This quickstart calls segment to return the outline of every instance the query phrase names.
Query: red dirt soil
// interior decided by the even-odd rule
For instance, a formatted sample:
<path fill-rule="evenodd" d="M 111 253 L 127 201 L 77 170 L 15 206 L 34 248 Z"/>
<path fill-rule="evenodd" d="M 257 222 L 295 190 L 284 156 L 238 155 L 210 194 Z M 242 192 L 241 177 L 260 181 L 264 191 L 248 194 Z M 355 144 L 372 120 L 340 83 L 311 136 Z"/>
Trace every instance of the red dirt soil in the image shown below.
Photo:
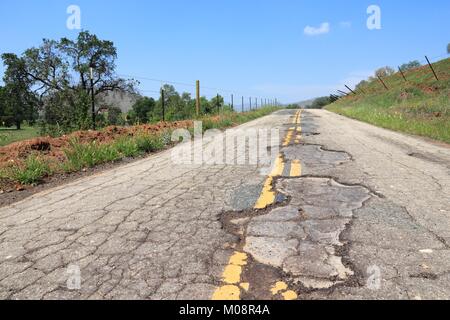
<path fill-rule="evenodd" d="M 188 128 L 193 126 L 193 121 L 166 122 L 162 122 L 152 125 L 143 125 L 127 127 L 120 127 L 114 126 L 108 127 L 100 131 L 79 131 L 56 138 L 46 137 L 41 137 L 14 143 L 6 146 L 0 147 L 0 169 L 15 163 L 20 163 L 28 157 L 32 153 L 37 153 L 42 156 L 51 161 L 63 162 L 65 158 L 64 149 L 68 147 L 69 143 L 72 139 L 76 139 L 81 143 L 89 143 L 95 141 L 101 143 L 107 143 L 112 141 L 121 136 L 133 136 L 139 133 L 145 133 L 154 134 L 161 133 L 169 129 Z"/>

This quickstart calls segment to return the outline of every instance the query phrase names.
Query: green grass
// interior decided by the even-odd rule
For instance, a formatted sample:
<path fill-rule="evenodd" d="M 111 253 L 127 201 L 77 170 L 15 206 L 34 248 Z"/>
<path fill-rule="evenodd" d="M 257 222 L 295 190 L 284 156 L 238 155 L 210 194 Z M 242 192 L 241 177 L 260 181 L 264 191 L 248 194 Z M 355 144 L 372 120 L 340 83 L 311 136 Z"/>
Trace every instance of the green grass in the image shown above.
<path fill-rule="evenodd" d="M 64 150 L 67 160 L 61 165 L 64 172 L 73 172 L 92 167 L 104 163 L 116 161 L 125 158 L 132 158 L 146 153 L 158 151 L 164 149 L 170 141 L 166 139 L 167 133 L 162 133 L 157 135 L 153 134 L 140 133 L 135 136 L 123 136 L 110 143 L 100 144 L 96 142 L 87 143 L 81 143 L 75 139 L 71 140 L 68 148 Z"/>
<path fill-rule="evenodd" d="M 40 182 L 44 177 L 56 172 L 75 172 L 101 164 L 116 161 L 124 158 L 135 157 L 147 153 L 161 150 L 172 143 L 170 130 L 156 134 L 151 134 L 143 132 L 139 132 L 133 136 L 122 136 L 113 141 L 105 143 L 99 143 L 95 141 L 88 143 L 82 143 L 77 139 L 70 140 L 68 147 L 64 150 L 65 160 L 61 163 L 55 164 L 52 159 L 51 165 L 45 160 L 39 156 L 38 152 L 27 157 L 22 164 L 14 164 L 3 169 L 0 173 L 0 178 L 6 178 L 22 184 L 34 184 Z M 278 108 L 265 108 L 240 114 L 229 112 L 222 114 L 219 118 L 210 116 L 202 118 L 204 131 L 212 128 L 222 129 L 253 120 L 271 113 Z"/>
<path fill-rule="evenodd" d="M 327 107 L 328 110 L 381 127 L 411 134 L 418 135 L 450 143 L 450 59 L 445 59 L 433 65 L 441 81 L 436 80 L 428 66 L 406 72 L 407 82 L 398 73 L 385 79 L 389 91 L 385 90 L 379 82 L 375 81 L 362 88 L 366 94 L 359 93 L 344 98 Z"/>
<path fill-rule="evenodd" d="M 29 127 L 25 126 L 20 130 L 12 129 L 0 128 L 0 146 L 4 146 L 14 142 L 30 139 L 39 136 L 39 129 L 35 127 Z"/>
<path fill-rule="evenodd" d="M 138 134 L 135 138 L 135 142 L 137 146 L 138 150 L 139 150 L 146 153 L 153 152 L 163 149 L 166 145 L 168 143 L 164 141 L 164 135 L 150 135 L 142 133 Z"/>
<path fill-rule="evenodd" d="M 75 139 L 70 141 L 69 147 L 64 152 L 68 160 L 61 165 L 65 172 L 73 172 L 98 165 L 104 163 L 119 160 L 128 157 L 135 157 L 146 153 L 153 152 L 164 149 L 170 143 L 171 133 L 167 132 L 155 135 L 142 132 L 134 136 L 123 136 L 110 143 L 100 144 L 96 142 L 87 143 L 81 143 Z M 202 119 L 204 131 L 211 129 L 223 129 L 238 124 L 244 123 L 274 112 L 278 108 L 265 108 L 241 114 L 230 112 L 223 113 L 218 119 L 209 116 Z"/>
<path fill-rule="evenodd" d="M 113 144 L 100 144 L 95 141 L 90 143 L 84 144 L 75 139 L 70 141 L 69 147 L 64 151 L 67 161 L 62 164 L 63 170 L 67 172 L 74 172 L 103 163 L 115 161 L 120 158 L 120 154 Z"/>
<path fill-rule="evenodd" d="M 29 185 L 38 183 L 46 176 L 51 175 L 51 170 L 49 164 L 44 160 L 35 154 L 30 154 L 26 159 L 22 165 L 14 164 L 10 168 L 5 169 L 0 172 L 0 177 L 9 179 L 20 183 Z"/>

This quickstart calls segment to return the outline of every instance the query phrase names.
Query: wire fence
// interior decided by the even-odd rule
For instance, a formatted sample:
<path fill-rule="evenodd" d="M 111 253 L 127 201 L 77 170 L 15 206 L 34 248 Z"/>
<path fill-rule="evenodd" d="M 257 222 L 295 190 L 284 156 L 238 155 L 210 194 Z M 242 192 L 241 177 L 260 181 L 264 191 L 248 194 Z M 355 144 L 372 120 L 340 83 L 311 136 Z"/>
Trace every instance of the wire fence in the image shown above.
<path fill-rule="evenodd" d="M 209 99 L 217 97 L 218 95 L 224 99 L 224 104 L 233 108 L 234 111 L 239 112 L 245 112 L 267 106 L 275 106 L 280 104 L 278 98 L 274 98 L 260 97 L 243 93 L 238 90 L 233 90 L 207 86 L 200 84 L 200 96 Z M 185 82 L 166 80 L 149 77 L 126 74 L 118 74 L 119 77 L 138 80 L 143 88 L 138 90 L 141 94 L 157 99 L 159 99 L 161 95 L 161 90 L 165 84 L 171 85 L 178 89 L 181 87 L 180 94 L 187 93 L 194 99 L 196 98 L 197 88 L 196 82 L 189 83 Z"/>
<path fill-rule="evenodd" d="M 406 70 L 401 67 L 402 66 L 397 66 L 393 74 L 388 76 L 394 76 L 396 75 L 401 78 L 404 82 L 414 86 L 415 83 L 408 79 L 408 75 L 412 72 L 416 72 L 420 69 L 425 71 L 423 72 L 428 72 L 430 76 L 434 77 L 436 81 L 446 80 L 449 76 L 449 72 L 440 75 L 433 66 L 433 61 L 437 62 L 439 60 L 448 57 L 448 53 L 447 55 L 443 55 L 432 57 L 425 56 L 424 59 L 413 60 L 415 62 L 419 62 L 420 66 L 414 68 L 410 68 Z M 390 85 L 384 77 L 378 74 L 375 74 L 372 80 L 378 81 L 380 85 L 376 88 L 371 87 L 369 90 L 367 87 L 355 85 L 353 90 L 348 84 L 344 84 L 342 90 L 338 89 L 336 94 L 332 93 L 330 96 L 335 100 L 341 99 L 341 98 L 346 96 L 379 92 L 383 89 L 388 91 L 392 89 Z"/>

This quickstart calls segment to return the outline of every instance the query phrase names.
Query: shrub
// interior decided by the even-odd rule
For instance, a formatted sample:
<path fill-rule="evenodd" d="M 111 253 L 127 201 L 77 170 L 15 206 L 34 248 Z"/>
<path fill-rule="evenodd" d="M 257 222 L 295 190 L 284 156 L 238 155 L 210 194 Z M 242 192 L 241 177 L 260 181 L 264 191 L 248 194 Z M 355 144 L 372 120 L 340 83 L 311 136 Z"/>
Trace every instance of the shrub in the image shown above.
<path fill-rule="evenodd" d="M 98 164 L 106 162 L 114 161 L 120 158 L 120 154 L 117 150 L 113 145 L 104 144 L 100 144 L 95 141 L 87 144 L 80 143 L 76 138 L 70 141 L 68 149 L 64 150 L 67 160 L 67 161 L 64 165 L 64 171 L 75 171 L 80 170 L 87 167 L 92 167 Z"/>
<path fill-rule="evenodd" d="M 123 155 L 125 157 L 132 157 L 137 156 L 140 152 L 138 145 L 133 137 L 129 137 L 125 136 L 123 137 L 119 137 L 114 143 L 112 147 L 119 153 Z"/>
<path fill-rule="evenodd" d="M 48 163 L 34 154 L 28 156 L 22 165 L 16 164 L 8 170 L 10 171 L 6 173 L 6 176 L 13 180 L 21 183 L 22 184 L 34 184 L 40 181 L 51 172 Z"/>
<path fill-rule="evenodd" d="M 165 145 L 164 141 L 162 136 L 146 134 L 144 133 L 140 133 L 142 134 L 138 134 L 135 138 L 136 144 L 139 150 L 143 152 L 152 152 L 163 149 Z"/>
<path fill-rule="evenodd" d="M 395 72 L 396 71 L 392 68 L 388 66 L 380 68 L 379 69 L 375 71 L 375 76 L 383 78 L 393 75 Z"/>
<path fill-rule="evenodd" d="M 407 71 L 412 70 L 421 66 L 421 63 L 419 61 L 415 60 L 401 65 L 400 68 L 403 71 Z"/>

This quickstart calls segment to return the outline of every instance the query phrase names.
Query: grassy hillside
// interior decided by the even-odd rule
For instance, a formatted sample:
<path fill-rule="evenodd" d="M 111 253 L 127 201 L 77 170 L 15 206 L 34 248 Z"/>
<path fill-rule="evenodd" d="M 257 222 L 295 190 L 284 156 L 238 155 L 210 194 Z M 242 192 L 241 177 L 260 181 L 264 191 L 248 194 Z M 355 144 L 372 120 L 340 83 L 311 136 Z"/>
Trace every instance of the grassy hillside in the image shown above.
<path fill-rule="evenodd" d="M 390 90 L 386 90 L 377 79 L 362 87 L 362 91 L 358 91 L 356 95 L 350 95 L 328 106 L 327 109 L 345 116 L 367 122 L 385 128 L 422 136 L 450 143 L 450 58 L 432 64 L 440 80 L 435 79 L 428 65 L 404 73 L 408 81 L 406 83 L 399 72 L 383 80 Z"/>

